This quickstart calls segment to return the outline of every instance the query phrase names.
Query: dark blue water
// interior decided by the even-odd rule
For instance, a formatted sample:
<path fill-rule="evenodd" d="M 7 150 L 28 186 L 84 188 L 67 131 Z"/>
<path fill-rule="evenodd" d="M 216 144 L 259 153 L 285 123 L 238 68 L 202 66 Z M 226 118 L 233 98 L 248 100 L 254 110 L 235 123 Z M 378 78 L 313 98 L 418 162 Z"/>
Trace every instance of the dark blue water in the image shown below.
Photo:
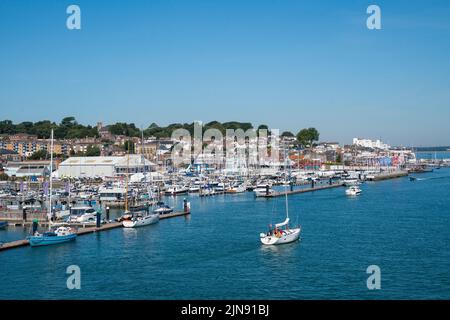
<path fill-rule="evenodd" d="M 441 151 L 439 152 L 416 152 L 416 158 L 418 159 L 437 160 L 450 159 L 450 151 Z"/>
<path fill-rule="evenodd" d="M 292 196 L 289 201 L 291 218 L 294 222 L 298 219 L 303 228 L 301 242 L 277 247 L 262 247 L 259 242 L 259 233 L 266 230 L 268 223 L 284 220 L 284 199 L 256 199 L 250 194 L 232 195 L 204 198 L 190 197 L 193 211 L 191 217 L 165 220 L 156 225 L 134 230 L 120 229 L 78 237 L 75 242 L 53 247 L 32 248 L 28 247 L 0 253 L 0 299 L 395 299 L 450 299 L 450 169 L 442 169 L 428 174 L 418 175 L 422 180 L 411 182 L 406 178 L 364 184 L 362 196 L 353 199 L 346 197 L 342 188 Z M 369 291 L 366 286 L 366 267 L 374 264 L 381 268 L 381 290 Z M 81 290 L 66 289 L 66 267 L 74 264 L 81 268 Z M 21 229 L 0 231 L 1 240 L 23 236 Z M 182 198 L 178 198 L 177 205 L 181 205 Z"/>

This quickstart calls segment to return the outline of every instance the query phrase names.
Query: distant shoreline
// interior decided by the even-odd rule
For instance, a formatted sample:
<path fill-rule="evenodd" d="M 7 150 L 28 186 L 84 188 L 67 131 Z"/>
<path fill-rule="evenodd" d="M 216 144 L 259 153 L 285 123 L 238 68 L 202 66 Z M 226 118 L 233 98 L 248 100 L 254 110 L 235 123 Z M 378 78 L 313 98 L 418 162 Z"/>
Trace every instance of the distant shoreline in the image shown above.
<path fill-rule="evenodd" d="M 422 147 L 414 148 L 414 151 L 417 152 L 450 152 L 450 146 L 444 146 L 442 147 Z"/>

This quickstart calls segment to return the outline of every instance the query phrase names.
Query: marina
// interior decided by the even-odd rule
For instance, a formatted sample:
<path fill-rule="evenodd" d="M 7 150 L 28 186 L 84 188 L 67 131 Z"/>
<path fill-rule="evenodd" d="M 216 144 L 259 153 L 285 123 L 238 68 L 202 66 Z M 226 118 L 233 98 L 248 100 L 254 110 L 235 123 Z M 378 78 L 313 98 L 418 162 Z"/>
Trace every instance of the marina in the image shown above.
<path fill-rule="evenodd" d="M 3 281 L 2 298 L 26 299 L 38 295 L 42 298 L 87 299 L 108 299 L 126 296 L 130 299 L 163 299 L 179 299 L 185 297 L 185 288 L 189 287 L 191 298 L 219 298 L 232 295 L 238 298 L 257 298 L 263 295 L 271 299 L 290 298 L 294 299 L 335 298 L 371 298 L 372 292 L 360 290 L 360 282 L 365 280 L 365 267 L 374 263 L 383 267 L 385 279 L 383 283 L 388 289 L 375 294 L 380 298 L 390 299 L 408 296 L 420 299 L 432 292 L 442 298 L 449 298 L 450 287 L 431 277 L 437 272 L 449 276 L 446 266 L 450 260 L 446 245 L 450 239 L 446 227 L 449 222 L 448 203 L 438 199 L 446 199 L 450 181 L 450 170 L 445 168 L 435 172 L 422 174 L 419 181 L 412 182 L 406 177 L 361 184 L 363 194 L 356 198 L 345 196 L 345 188 L 335 188 L 289 196 L 289 215 L 293 224 L 302 223 L 302 233 L 299 242 L 273 248 L 259 246 L 258 234 L 269 224 L 285 220 L 284 198 L 278 197 L 269 201 L 256 199 L 252 192 L 236 195 L 223 195 L 204 198 L 192 193 L 186 196 L 195 212 L 185 218 L 167 219 L 158 224 L 140 229 L 127 230 L 117 227 L 104 232 L 92 232 L 85 236 L 80 236 L 75 242 L 47 248 L 33 249 L 26 245 L 17 250 L 5 250 L 0 253 L 0 262 L 9 275 Z M 83 291 L 64 290 L 66 266 L 78 264 L 83 272 Z M 21 227 L 8 226 L 7 234 L 0 230 L 1 242 L 16 241 L 28 232 Z M 139 283 L 138 287 L 126 282 L 127 276 L 115 272 L 118 268 L 143 270 L 135 278 Z M 268 282 L 276 281 L 281 287 L 269 292 L 257 280 L 263 275 Z M 167 197 L 163 200 L 172 207 L 180 207 L 183 197 Z M 48 286 L 44 293 L 36 284 L 27 282 L 29 276 Z M 277 268 L 273 260 L 285 260 L 283 269 Z M 56 281 L 49 282 L 44 278 L 51 273 Z M 117 208 L 111 211 L 112 218 L 121 213 Z M 288 283 L 290 287 L 289 293 L 281 288 Z M 157 278 L 144 276 L 156 273 L 161 275 Z M 144 251 L 137 248 L 137 243 L 145 247 Z M 411 268 L 422 272 L 410 273 Z M 247 268 L 241 268 L 244 260 Z"/>
<path fill-rule="evenodd" d="M 112 230 L 110 229 L 122 228 L 123 226 L 122 222 L 114 222 L 110 223 L 106 223 L 98 227 L 87 226 L 82 224 L 78 225 L 73 225 L 80 228 L 76 230 L 77 235 L 84 235 L 93 233 L 98 232 Z M 26 239 L 4 243 L 0 242 L 0 251 L 5 250 L 22 247 L 29 245 L 29 241 Z M 168 214 L 160 215 L 159 219 L 161 220 L 189 215 L 191 211 L 183 212 L 173 212 Z M 42 224 L 42 226 L 49 226 L 46 224 Z M 29 226 L 33 223 L 28 223 Z M 19 224 L 15 224 L 17 227 Z M 23 226 L 25 224 L 21 224 Z"/>

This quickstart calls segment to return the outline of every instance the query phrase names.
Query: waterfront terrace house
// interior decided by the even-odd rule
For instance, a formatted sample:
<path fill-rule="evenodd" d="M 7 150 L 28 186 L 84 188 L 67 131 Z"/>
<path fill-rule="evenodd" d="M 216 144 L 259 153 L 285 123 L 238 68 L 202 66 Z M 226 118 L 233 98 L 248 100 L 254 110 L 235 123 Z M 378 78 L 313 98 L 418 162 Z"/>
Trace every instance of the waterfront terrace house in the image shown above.
<path fill-rule="evenodd" d="M 36 135 L 19 134 L 9 136 L 3 136 L 0 140 L 0 149 L 4 149 L 16 152 L 19 156 L 24 157 L 29 157 L 34 153 L 41 150 L 49 150 L 51 142 L 50 139 L 38 139 Z M 68 155 L 69 149 L 69 143 L 66 141 L 58 141 L 58 140 L 54 142 L 54 153 L 57 155 L 61 154 L 64 155 Z"/>
<path fill-rule="evenodd" d="M 102 152 L 103 150 L 103 145 L 99 139 L 93 138 L 85 138 L 83 139 L 77 139 L 73 140 L 70 147 L 70 151 L 74 153 L 85 153 L 88 149 L 90 147 L 98 147 Z"/>

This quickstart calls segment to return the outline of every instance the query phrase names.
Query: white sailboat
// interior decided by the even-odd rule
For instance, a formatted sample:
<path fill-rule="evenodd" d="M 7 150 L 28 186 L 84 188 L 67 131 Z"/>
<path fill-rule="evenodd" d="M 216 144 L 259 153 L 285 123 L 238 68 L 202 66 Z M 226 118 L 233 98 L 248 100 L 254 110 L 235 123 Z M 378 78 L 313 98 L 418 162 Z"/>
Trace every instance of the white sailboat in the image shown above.
<path fill-rule="evenodd" d="M 300 236 L 301 230 L 300 226 L 294 228 L 290 228 L 289 225 L 290 220 L 289 217 L 289 212 L 287 190 L 287 186 L 285 189 L 285 196 L 286 218 L 284 222 L 276 224 L 273 229 L 271 224 L 267 233 L 261 233 L 260 236 L 261 243 L 264 245 L 277 245 L 290 243 L 298 240 Z"/>
<path fill-rule="evenodd" d="M 128 228 L 133 228 L 140 227 L 157 223 L 159 222 L 159 214 L 155 213 L 151 213 L 147 207 L 147 211 L 143 211 L 133 212 L 131 218 L 129 219 L 123 220 L 122 225 L 123 223 L 123 227 Z M 142 153 L 142 158 L 145 169 L 145 161 L 144 156 Z M 151 198 L 151 189 L 149 189 L 149 198 Z M 143 135 L 142 137 L 142 144 L 143 142 Z M 126 207 L 128 204 L 128 202 L 126 202 Z M 126 210 L 128 209 L 127 207 Z"/>
<path fill-rule="evenodd" d="M 50 162 L 50 178 L 49 176 L 50 183 L 48 205 L 48 212 L 49 228 L 48 232 L 42 234 L 36 231 L 33 235 L 28 237 L 29 242 L 31 247 L 51 245 L 63 243 L 75 240 L 77 236 L 76 231 L 69 227 L 61 226 L 57 227 L 53 232 L 51 229 L 52 225 L 55 226 L 52 221 L 53 217 L 52 202 L 53 185 L 52 182 L 53 160 L 54 139 L 53 134 L 53 128 L 51 131 L 51 139 Z"/>
<path fill-rule="evenodd" d="M 159 222 L 159 214 L 144 212 L 146 211 L 142 212 L 137 212 L 133 213 L 133 217 L 131 219 L 127 220 L 123 220 L 123 227 L 128 228 L 134 228 L 149 225 L 154 224 Z"/>

